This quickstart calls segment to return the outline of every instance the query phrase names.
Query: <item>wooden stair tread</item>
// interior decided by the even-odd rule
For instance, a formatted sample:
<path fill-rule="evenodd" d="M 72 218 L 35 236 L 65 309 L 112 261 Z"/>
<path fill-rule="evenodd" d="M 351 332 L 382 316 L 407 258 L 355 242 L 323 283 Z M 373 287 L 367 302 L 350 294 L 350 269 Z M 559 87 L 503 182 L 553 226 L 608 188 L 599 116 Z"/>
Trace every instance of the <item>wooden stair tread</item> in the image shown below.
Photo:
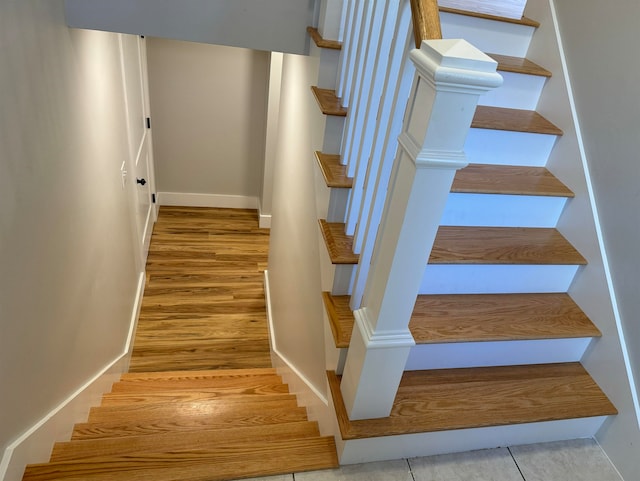
<path fill-rule="evenodd" d="M 472 128 L 513 131 L 519 132 L 558 135 L 563 135 L 562 130 L 538 113 L 534 111 L 498 107 L 484 106 L 479 105 L 476 109 L 474 117 L 471 124 Z"/>
<path fill-rule="evenodd" d="M 449 13 L 480 18 L 502 22 L 518 24 L 532 27 L 537 28 L 541 25 L 536 21 L 524 16 L 519 19 L 505 17 L 469 11 L 440 6 L 439 9 L 440 12 Z"/>
<path fill-rule="evenodd" d="M 342 43 L 336 40 L 332 40 L 324 39 L 319 32 L 316 27 L 308 26 L 307 31 L 314 42 L 318 47 L 323 48 L 338 50 L 342 50 Z"/>
<path fill-rule="evenodd" d="M 497 70 L 501 71 L 524 74 L 547 77 L 551 77 L 552 73 L 535 63 L 526 58 L 515 57 L 491 53 L 486 54 L 498 62 Z"/>
<path fill-rule="evenodd" d="M 106 459 L 91 460 L 84 463 L 66 462 L 28 465 L 22 481 L 51 481 L 56 480 L 93 481 L 174 481 L 178 479 L 182 481 L 221 481 L 233 479 L 284 474 L 314 470 L 337 468 L 338 464 L 334 439 L 329 437 L 322 437 L 289 441 L 275 441 L 257 445 L 243 441 L 242 445 L 231 444 L 215 456 L 202 457 L 199 450 L 193 455 L 182 453 L 169 457 L 162 453 L 152 460 L 152 467 L 147 456 L 126 455 L 114 460 Z"/>
<path fill-rule="evenodd" d="M 253 368 L 249 369 L 222 369 L 210 370 L 188 371 L 178 371 L 146 372 L 135 373 L 133 372 L 122 373 L 120 381 L 152 381 L 169 379 L 174 382 L 183 379 L 194 380 L 229 377 L 243 377 L 261 375 L 277 375 L 276 369 L 272 368 Z"/>
<path fill-rule="evenodd" d="M 345 234 L 345 227 L 344 223 L 330 223 L 323 219 L 319 219 L 319 224 L 332 264 L 358 264 L 359 255 L 353 253 L 353 238 Z"/>
<path fill-rule="evenodd" d="M 219 390 L 239 389 L 243 388 L 252 389 L 268 386 L 281 385 L 283 380 L 275 372 L 235 375 L 224 375 L 218 376 L 210 375 L 208 371 L 193 371 L 197 375 L 189 375 L 190 371 L 174 372 L 140 373 L 140 377 L 133 377 L 131 372 L 123 375 L 122 380 L 113 384 L 111 394 L 120 393 L 142 392 L 149 393 L 155 391 L 182 391 L 191 389 L 196 390 L 208 390 L 212 391 Z M 163 378 L 158 374 L 166 374 Z"/>
<path fill-rule="evenodd" d="M 471 342 L 599 337 L 601 333 L 567 294 L 544 294 L 487 294 L 465 295 L 418 295 L 409 328 L 418 343 Z"/>
<path fill-rule="evenodd" d="M 410 330 L 417 344 L 552 339 L 598 337 L 602 334 L 584 313 L 566 293 L 544 293 L 542 294 L 490 294 L 418 295 L 409 326 Z M 349 305 L 350 296 L 334 296 L 328 292 L 323 292 L 323 298 L 328 315 L 336 348 L 349 348 L 354 322 L 353 314 Z"/>
<path fill-rule="evenodd" d="M 351 188 L 353 183 L 353 178 L 347 176 L 346 166 L 340 163 L 340 155 L 327 154 L 317 151 L 315 153 L 316 159 L 319 165 L 327 186 L 331 188 Z"/>
<path fill-rule="evenodd" d="M 470 164 L 456 172 L 451 191 L 455 193 L 476 193 L 493 194 L 574 197 L 574 193 L 544 167 L 507 166 L 503 165 L 475 164 Z"/>
<path fill-rule="evenodd" d="M 328 372 L 328 379 L 343 440 L 384 436 L 551 421 L 617 414 L 616 409 L 579 363 L 432 370 L 428 371 L 408 371 L 404 373 L 390 416 L 385 418 L 349 421 L 340 391 L 339 379 L 334 372 Z"/>
<path fill-rule="evenodd" d="M 312 85 L 311 89 L 322 113 L 326 115 L 346 117 L 347 111 L 341 104 L 341 100 L 335 95 L 335 90 L 327 89 L 322 89 Z"/>
<path fill-rule="evenodd" d="M 195 431 L 184 431 L 178 436 L 173 432 L 165 432 L 152 435 L 134 436 L 123 438 L 111 438 L 87 440 L 79 440 L 55 443 L 50 460 L 56 462 L 88 459 L 107 456 L 116 456 L 133 452 L 142 453 L 163 452 L 170 451 L 177 452 L 197 449 L 214 451 L 228 443 L 241 441 L 278 440 L 302 439 L 312 437 L 319 437 L 319 429 L 316 422 L 305 421 L 274 425 L 267 425 L 232 427 L 228 427 L 224 429 L 202 429 Z"/>
<path fill-rule="evenodd" d="M 347 295 L 334 296 L 329 292 L 323 292 L 322 294 L 324 305 L 327 313 L 334 340 L 335 348 L 348 348 L 350 343 L 353 327 L 355 322 L 351 308 L 349 304 L 351 296 Z"/>
<path fill-rule="evenodd" d="M 543 264 L 562 265 L 581 265 L 586 264 L 586 259 L 554 228 L 487 227 L 439 226 L 429 260 L 429 264 L 516 264 L 539 265 Z"/>
<path fill-rule="evenodd" d="M 169 399 L 165 402 L 136 402 L 120 405 L 104 405 L 90 409 L 87 423 L 100 423 L 117 421 L 127 422 L 134 421 L 171 419 L 171 417 L 190 416 L 196 417 L 203 416 L 208 416 L 215 412 L 217 416 L 222 416 L 230 411 L 242 411 L 245 404 L 249 405 L 247 396 L 223 399 L 209 398 L 205 396 L 192 395 L 187 398 L 181 398 Z M 294 394 L 275 394 L 253 399 L 268 405 L 273 405 L 273 403 L 281 403 L 290 407 L 297 406 Z"/>
<path fill-rule="evenodd" d="M 129 421 L 114 420 L 97 423 L 80 423 L 75 425 L 71 440 L 102 439 L 112 437 L 139 436 L 171 432 L 175 433 L 205 429 L 219 429 L 228 428 L 230 424 L 236 427 L 258 425 L 267 425 L 306 421 L 306 409 L 297 406 L 294 399 L 293 402 L 245 402 L 233 409 L 228 409 L 219 415 L 187 415 L 177 412 L 158 419 L 142 420 L 135 417 Z"/>
<path fill-rule="evenodd" d="M 102 396 L 102 407 L 119 405 L 121 406 L 139 403 L 156 403 L 205 401 L 206 400 L 229 400 L 237 398 L 248 399 L 261 399 L 266 396 L 286 394 L 289 394 L 287 386 L 282 384 L 276 385 L 275 384 L 252 387 L 248 387 L 234 388 L 226 390 L 214 389 L 204 389 L 200 390 L 192 389 L 180 391 L 161 391 L 157 390 L 149 393 L 141 392 L 128 392 L 108 393 Z"/>
<path fill-rule="evenodd" d="M 555 228 L 487 227 L 450 226 L 440 226 L 437 233 L 428 263 L 433 264 L 456 264 L 551 265 L 585 265 L 587 261 Z M 322 219 L 318 221 L 332 264 L 358 264 L 359 255 L 353 253 L 353 238 L 344 234 L 344 223 L 329 223 Z"/>

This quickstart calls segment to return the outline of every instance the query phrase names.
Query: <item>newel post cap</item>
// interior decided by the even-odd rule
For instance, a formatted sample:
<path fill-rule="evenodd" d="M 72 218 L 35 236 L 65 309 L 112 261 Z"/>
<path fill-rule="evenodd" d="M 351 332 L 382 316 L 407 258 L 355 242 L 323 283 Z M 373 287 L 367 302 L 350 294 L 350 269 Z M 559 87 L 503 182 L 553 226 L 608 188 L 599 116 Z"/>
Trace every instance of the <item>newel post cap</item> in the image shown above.
<path fill-rule="evenodd" d="M 420 49 L 413 50 L 410 55 L 420 75 L 432 81 L 436 84 L 466 86 L 480 90 L 488 90 L 501 86 L 503 81 L 502 76 L 496 72 L 497 62 L 465 40 L 461 39 L 442 39 L 440 40 L 427 40 L 423 41 Z"/>

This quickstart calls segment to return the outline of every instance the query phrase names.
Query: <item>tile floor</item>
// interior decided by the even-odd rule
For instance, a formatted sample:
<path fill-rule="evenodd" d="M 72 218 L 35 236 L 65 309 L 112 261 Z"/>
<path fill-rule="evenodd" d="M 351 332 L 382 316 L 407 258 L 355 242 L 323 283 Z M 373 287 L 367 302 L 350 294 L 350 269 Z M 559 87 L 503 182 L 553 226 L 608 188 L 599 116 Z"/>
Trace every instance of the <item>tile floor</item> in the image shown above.
<path fill-rule="evenodd" d="M 246 481 L 524 481 L 622 481 L 622 479 L 599 446 L 593 440 L 585 439 L 470 452 L 356 465 L 343 466 L 335 470 L 316 471 L 261 478 Z"/>

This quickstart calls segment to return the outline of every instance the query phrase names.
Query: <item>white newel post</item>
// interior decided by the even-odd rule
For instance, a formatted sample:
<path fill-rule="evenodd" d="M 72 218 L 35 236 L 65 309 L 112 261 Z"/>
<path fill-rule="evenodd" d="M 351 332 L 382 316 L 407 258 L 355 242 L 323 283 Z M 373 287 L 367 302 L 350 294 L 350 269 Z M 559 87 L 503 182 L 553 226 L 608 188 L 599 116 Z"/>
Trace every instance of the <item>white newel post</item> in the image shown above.
<path fill-rule="evenodd" d="M 341 385 L 341 390 L 350 420 L 389 416 L 411 346 L 415 344 L 408 327 L 421 281 L 456 170 L 467 165 L 463 147 L 480 95 L 502 84 L 502 77 L 496 73 L 497 63 L 464 40 L 434 40 L 423 42 L 420 50 L 413 50 L 410 56 L 417 69 L 399 141 L 400 145 L 391 177 L 361 308 L 354 312 L 356 318 Z"/>

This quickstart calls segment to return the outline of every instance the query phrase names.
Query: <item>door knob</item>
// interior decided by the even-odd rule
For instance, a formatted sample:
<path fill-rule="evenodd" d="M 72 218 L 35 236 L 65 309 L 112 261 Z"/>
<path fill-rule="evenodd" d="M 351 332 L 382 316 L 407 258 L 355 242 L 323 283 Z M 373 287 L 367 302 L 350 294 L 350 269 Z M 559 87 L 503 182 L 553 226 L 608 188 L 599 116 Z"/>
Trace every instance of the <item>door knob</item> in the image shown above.
<path fill-rule="evenodd" d="M 137 178 L 136 177 L 136 182 L 141 185 L 143 186 L 148 182 L 143 178 L 139 179 Z"/>

